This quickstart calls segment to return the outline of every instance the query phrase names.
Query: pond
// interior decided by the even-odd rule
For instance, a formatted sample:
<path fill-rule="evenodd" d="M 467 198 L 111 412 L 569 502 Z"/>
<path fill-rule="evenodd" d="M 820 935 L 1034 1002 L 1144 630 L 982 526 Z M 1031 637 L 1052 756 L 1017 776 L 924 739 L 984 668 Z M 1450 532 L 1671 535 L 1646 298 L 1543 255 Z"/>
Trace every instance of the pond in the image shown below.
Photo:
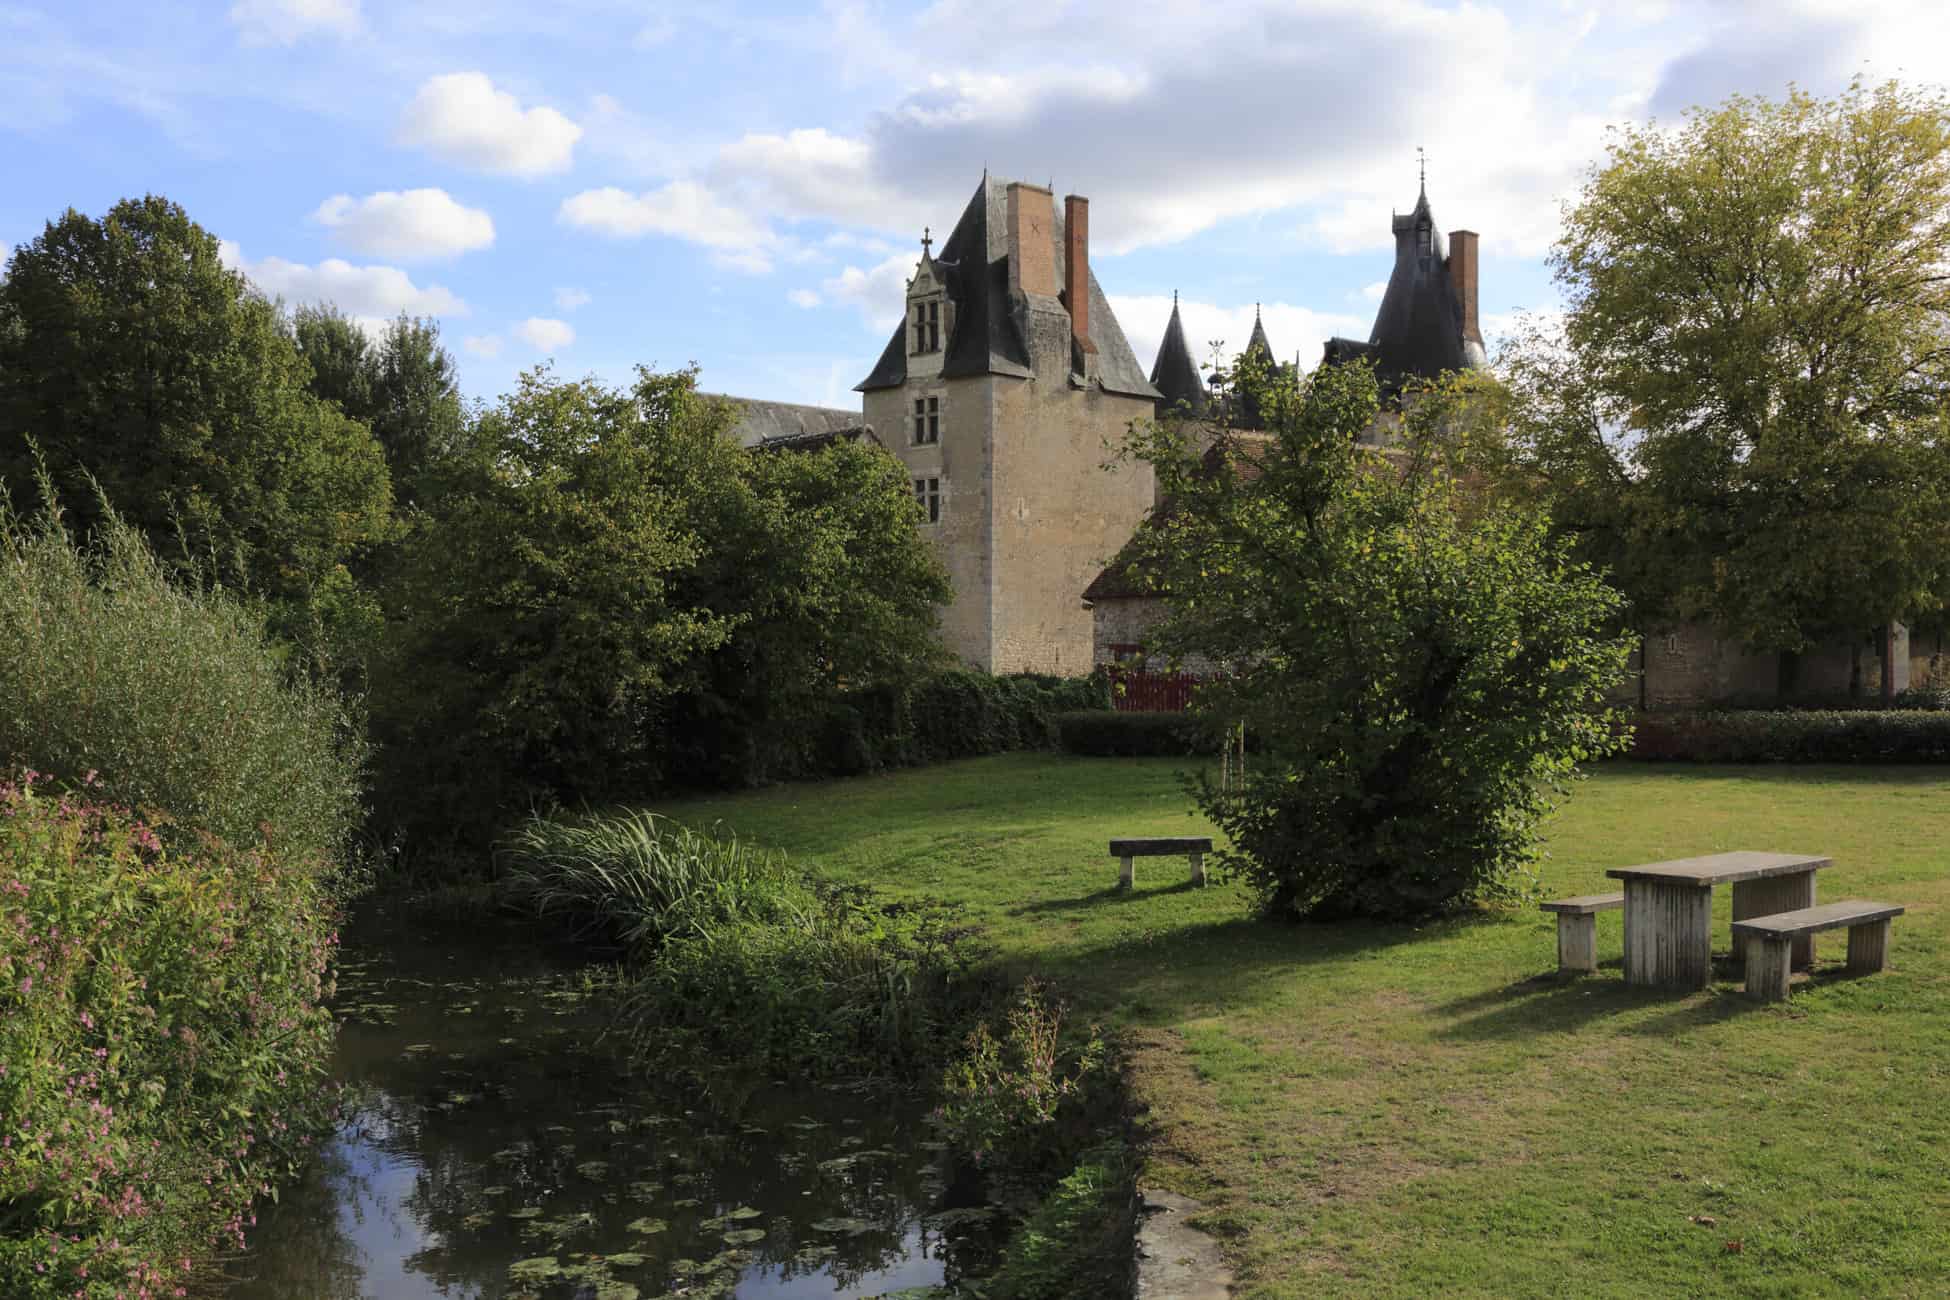
<path fill-rule="evenodd" d="M 983 1210 L 944 1209 L 944 1165 L 918 1096 L 832 1087 L 773 1087 L 726 1116 L 679 1101 L 623 1068 L 613 1044 L 601 1042 L 600 971 L 546 952 L 515 934 L 489 929 L 454 941 L 370 926 L 348 932 L 335 1004 L 342 1023 L 335 1075 L 345 1094 L 341 1123 L 305 1174 L 259 1210 L 247 1252 L 227 1264 L 229 1300 L 636 1300 L 668 1296 L 761 1298 L 926 1295 L 986 1247 Z"/>

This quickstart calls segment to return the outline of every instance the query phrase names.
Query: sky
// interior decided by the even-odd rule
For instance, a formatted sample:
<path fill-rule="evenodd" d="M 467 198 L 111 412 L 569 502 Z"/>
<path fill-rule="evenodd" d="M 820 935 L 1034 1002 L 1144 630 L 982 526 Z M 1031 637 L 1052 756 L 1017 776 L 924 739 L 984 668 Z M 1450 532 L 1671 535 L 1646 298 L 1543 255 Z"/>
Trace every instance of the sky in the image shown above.
<path fill-rule="evenodd" d="M 1391 263 L 1390 215 L 1414 205 L 1421 148 L 1437 223 L 1481 233 L 1481 308 L 1488 333 L 1558 305 L 1547 257 L 1561 216 L 1618 123 L 1669 122 L 1734 93 L 1836 92 L 1853 77 L 1950 83 L 1950 4 L 1857 0 L 1642 0 L 1437 3 L 1433 0 L 957 0 L 764 4 L 730 0 L 140 0 L 0 0 L 0 257 L 70 206 L 98 217 L 120 198 L 158 193 L 182 204 L 262 290 L 294 304 L 327 300 L 368 323 L 403 311 L 437 318 L 469 396 L 491 402 L 531 366 L 623 384 L 638 366 L 696 365 L 706 390 L 859 409 L 854 391 L 892 332 L 925 226 L 944 238 L 986 169 L 1091 199 L 1092 266 L 1137 354 L 1148 368 L 1177 291 L 1195 355 L 1243 346 L 1257 303 L 1276 351 L 1313 363 L 1330 334 L 1365 338 Z"/>

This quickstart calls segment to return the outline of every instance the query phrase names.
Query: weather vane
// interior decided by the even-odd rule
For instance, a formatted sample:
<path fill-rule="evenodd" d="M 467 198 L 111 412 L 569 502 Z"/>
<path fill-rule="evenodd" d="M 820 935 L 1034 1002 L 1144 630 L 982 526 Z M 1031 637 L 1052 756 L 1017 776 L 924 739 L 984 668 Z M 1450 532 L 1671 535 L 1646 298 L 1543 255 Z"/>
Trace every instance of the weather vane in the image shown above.
<path fill-rule="evenodd" d="M 1419 172 L 1419 181 L 1422 189 L 1426 190 L 1426 153 L 1424 148 L 1418 145 L 1417 149 Z"/>

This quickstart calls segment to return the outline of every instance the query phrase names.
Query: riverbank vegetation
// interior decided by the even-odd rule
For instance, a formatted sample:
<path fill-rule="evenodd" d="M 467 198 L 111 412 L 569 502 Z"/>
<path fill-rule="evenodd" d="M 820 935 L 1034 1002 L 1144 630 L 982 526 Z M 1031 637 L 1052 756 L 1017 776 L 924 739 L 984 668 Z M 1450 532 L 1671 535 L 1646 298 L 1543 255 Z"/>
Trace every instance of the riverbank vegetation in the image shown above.
<path fill-rule="evenodd" d="M 1605 889 L 1605 868 L 1740 847 L 1787 847 L 1833 855 L 1822 893 L 1902 899 L 1889 972 L 1862 981 L 1840 978 L 1838 945 L 1788 1005 L 1763 1008 L 1745 999 L 1732 972 L 1694 996 L 1628 988 L 1618 976 L 1617 914 L 1600 920 L 1598 978 L 1557 981 L 1552 919 L 1532 910 L 1484 911 L 1432 923 L 1293 925 L 1250 920 L 1251 896 L 1241 883 L 1191 889 L 1168 860 L 1141 869 L 1136 891 L 1120 893 L 1105 841 L 1115 835 L 1212 833 L 1183 797 L 1183 759 L 1108 759 L 1020 754 L 833 784 L 660 804 L 657 811 L 696 824 L 723 822 L 840 880 L 868 881 L 890 896 L 961 902 L 1011 970 L 1035 973 L 1067 991 L 1075 1017 L 1099 1019 L 1133 1046 L 1131 1078 L 1146 1115 L 1145 1177 L 1208 1202 L 1203 1224 L 1224 1237 L 1250 1296 L 1489 1294 L 1924 1294 L 1950 1287 L 1939 1233 L 1923 1226 L 1950 1214 L 1950 1161 L 1924 1136 L 1950 1130 L 1950 1101 L 1935 1083 L 1950 995 L 1950 780 L 1933 768 L 1602 765 L 1549 823 L 1542 886 L 1558 897 Z M 1718 898 L 1715 925 L 1724 948 L 1727 900 Z"/>

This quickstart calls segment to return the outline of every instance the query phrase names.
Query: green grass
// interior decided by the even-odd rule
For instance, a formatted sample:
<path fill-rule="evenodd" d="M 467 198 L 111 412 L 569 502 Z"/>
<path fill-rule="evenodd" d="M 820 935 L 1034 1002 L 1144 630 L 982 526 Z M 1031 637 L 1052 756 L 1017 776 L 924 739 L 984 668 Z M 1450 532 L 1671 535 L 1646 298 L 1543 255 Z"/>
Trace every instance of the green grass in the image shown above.
<path fill-rule="evenodd" d="M 827 870 L 896 893 L 965 900 L 1011 961 L 1047 973 L 1136 1041 L 1136 1085 L 1154 1131 L 1144 1179 L 1205 1198 L 1250 1296 L 1833 1296 L 1950 1294 L 1950 780 L 1944 769 L 1607 767 L 1586 783 L 1553 823 L 1544 889 L 1554 896 L 1604 890 L 1606 867 L 1741 848 L 1828 853 L 1822 898 L 1867 897 L 1902 903 L 1886 974 L 1844 979 L 1841 935 L 1824 935 L 1817 974 L 1784 1005 L 1752 1005 L 1728 976 L 1698 995 L 1626 989 L 1619 974 L 1620 913 L 1599 917 L 1599 976 L 1557 981 L 1552 918 L 1530 909 L 1413 926 L 1288 926 L 1253 921 L 1239 886 L 1190 889 L 1182 860 L 1139 860 L 1137 892 L 1118 895 L 1110 836 L 1203 832 L 1174 775 L 1183 762 L 1012 755 L 884 776 L 659 806 L 658 812 L 727 826 Z M 1726 948 L 1727 889 L 1715 895 L 1719 947 Z"/>

